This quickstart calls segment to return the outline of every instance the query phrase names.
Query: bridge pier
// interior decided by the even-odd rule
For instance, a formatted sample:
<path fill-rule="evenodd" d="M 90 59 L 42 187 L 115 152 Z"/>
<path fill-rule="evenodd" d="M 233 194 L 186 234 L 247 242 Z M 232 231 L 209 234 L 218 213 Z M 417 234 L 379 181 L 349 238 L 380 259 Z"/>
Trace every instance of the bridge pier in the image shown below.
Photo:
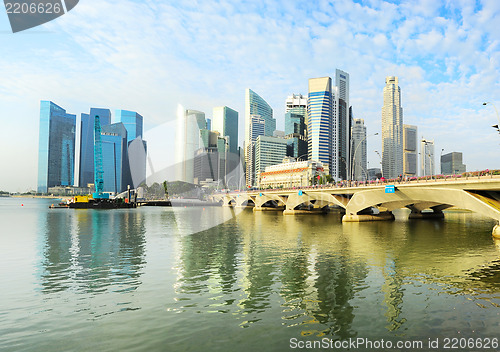
<path fill-rule="evenodd" d="M 408 219 L 443 219 L 444 217 L 444 213 L 440 210 L 435 210 L 435 209 L 431 212 L 413 211 L 413 209 L 409 215 Z"/>
<path fill-rule="evenodd" d="M 390 221 L 395 219 L 394 215 L 389 211 L 385 211 L 387 212 L 382 212 L 378 214 L 345 214 L 342 218 L 342 222 L 356 222 L 377 221 Z"/>
<path fill-rule="evenodd" d="M 283 206 L 273 207 L 267 207 L 257 206 L 253 207 L 253 209 L 254 212 L 261 211 L 283 211 L 284 207 Z"/>

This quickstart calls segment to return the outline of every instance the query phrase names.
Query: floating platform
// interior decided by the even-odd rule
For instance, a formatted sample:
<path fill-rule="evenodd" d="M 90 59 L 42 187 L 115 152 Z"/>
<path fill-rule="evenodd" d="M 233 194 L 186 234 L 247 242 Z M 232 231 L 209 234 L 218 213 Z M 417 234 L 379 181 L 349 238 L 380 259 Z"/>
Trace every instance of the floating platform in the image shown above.
<path fill-rule="evenodd" d="M 138 204 L 131 202 L 125 202 L 123 199 L 120 198 L 116 199 L 90 199 L 86 202 L 73 202 L 69 203 L 69 208 L 76 209 L 108 209 L 131 208 L 135 208 Z"/>

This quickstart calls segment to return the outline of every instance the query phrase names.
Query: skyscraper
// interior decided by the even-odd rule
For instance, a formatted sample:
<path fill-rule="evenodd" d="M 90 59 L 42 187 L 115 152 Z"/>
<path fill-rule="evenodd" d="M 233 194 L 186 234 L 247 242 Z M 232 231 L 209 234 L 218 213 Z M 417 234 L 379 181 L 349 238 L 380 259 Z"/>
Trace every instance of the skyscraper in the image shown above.
<path fill-rule="evenodd" d="M 260 136 L 256 139 L 255 146 L 255 177 L 258 179 L 261 172 L 264 172 L 265 168 L 272 165 L 281 164 L 283 159 L 286 155 L 287 141 L 283 138 L 264 136 Z"/>
<path fill-rule="evenodd" d="M 435 168 L 434 145 L 434 140 L 427 140 L 423 138 L 421 140 L 421 159 L 420 157 L 421 163 L 421 176 L 427 176 L 435 174 Z"/>
<path fill-rule="evenodd" d="M 94 184 L 94 139 L 95 117 L 99 116 L 101 127 L 111 124 L 111 113 L 109 109 L 101 108 L 91 108 L 89 114 L 83 113 L 81 115 L 80 149 L 79 185 L 81 187 L 86 187 L 90 184 Z"/>
<path fill-rule="evenodd" d="M 357 180 L 365 180 L 368 178 L 367 169 L 367 141 L 366 128 L 364 124 L 364 119 L 353 119 L 352 134 L 352 149 L 353 147 L 352 156 L 352 179 Z"/>
<path fill-rule="evenodd" d="M 330 77 L 323 77 L 319 78 L 313 78 L 309 79 L 308 109 L 308 156 L 309 160 L 320 161 L 324 164 L 329 166 L 331 177 L 338 178 L 337 167 L 337 150 L 333 135 L 336 129 L 333 121 L 334 115 L 335 96 L 332 91 L 332 81 Z"/>
<path fill-rule="evenodd" d="M 132 111 L 124 110 L 116 110 L 115 115 L 114 122 L 119 123 L 117 122 L 122 122 L 127 131 L 127 142 L 131 142 L 133 140 L 138 137 L 142 138 L 143 134 L 143 116 L 142 116 L 136 112 Z"/>
<path fill-rule="evenodd" d="M 38 173 L 37 192 L 46 193 L 49 187 L 60 186 L 72 186 L 74 182 L 75 154 L 75 139 L 76 115 L 67 114 L 65 110 L 51 101 L 41 101 L 40 108 L 39 144 L 38 165 Z"/>
<path fill-rule="evenodd" d="M 251 187 L 256 184 L 255 161 L 255 144 L 258 137 L 265 135 L 265 120 L 258 115 L 251 115 L 249 129 L 250 133 L 249 136 L 250 140 L 245 146 L 245 153 L 246 175 L 246 183 L 247 187 Z"/>
<path fill-rule="evenodd" d="M 463 154 L 460 152 L 452 152 L 441 156 L 441 173 L 446 175 L 455 174 L 460 174 L 466 172 L 466 166 L 463 162 Z"/>
<path fill-rule="evenodd" d="M 123 123 L 119 122 L 103 126 L 101 129 L 102 153 L 103 167 L 103 191 L 106 192 L 120 193 L 127 189 L 127 184 L 128 169 L 127 171 L 128 163 L 127 161 L 128 157 L 127 131 Z"/>
<path fill-rule="evenodd" d="M 249 130 L 252 115 L 259 115 L 265 122 L 265 131 L 264 135 L 269 136 L 273 136 L 273 133 L 276 128 L 276 121 L 273 117 L 273 110 L 267 102 L 256 93 L 250 89 L 246 89 L 245 100 L 245 141 L 247 144 L 250 140 L 250 128 Z"/>
<path fill-rule="evenodd" d="M 417 126 L 403 124 L 403 145 L 404 161 L 403 176 L 416 176 L 417 174 Z"/>
<path fill-rule="evenodd" d="M 304 121 L 304 122 L 307 127 L 307 97 L 305 97 L 301 94 L 293 94 L 289 96 L 288 96 L 286 100 L 285 113 L 287 113 L 291 112 L 295 114 L 298 114 L 303 116 L 305 120 Z M 306 136 L 306 132 L 304 135 Z"/>
<path fill-rule="evenodd" d="M 383 174 L 385 178 L 395 178 L 403 174 L 403 110 L 401 106 L 401 92 L 398 83 L 398 77 L 390 76 L 386 78 L 386 85 L 383 91 L 382 124 L 382 162 Z"/>
<path fill-rule="evenodd" d="M 185 110 L 181 108 L 178 109 L 176 125 L 176 149 L 175 153 L 176 167 L 176 179 L 182 181 L 192 183 L 194 182 L 194 161 L 195 153 L 200 147 L 200 141 L 201 139 L 200 130 L 206 129 L 206 121 L 204 112 L 193 110 Z"/>
<path fill-rule="evenodd" d="M 238 112 L 226 106 L 216 107 L 213 109 L 212 130 L 219 132 L 221 137 L 228 136 L 229 138 L 229 151 L 232 153 L 237 154 L 238 150 Z"/>
<path fill-rule="evenodd" d="M 291 110 L 285 114 L 285 139 L 287 139 L 287 156 L 295 158 L 299 158 L 299 157 L 303 160 L 307 160 L 308 147 L 307 146 L 307 130 L 305 122 L 305 116 L 300 113 L 295 113 Z"/>
<path fill-rule="evenodd" d="M 349 74 L 336 68 L 336 80 L 335 80 L 338 92 L 336 110 L 337 114 L 336 119 L 337 124 L 334 128 L 337 130 L 336 135 L 334 130 L 334 136 L 337 141 L 338 147 L 338 159 L 337 161 L 338 177 L 342 179 L 347 179 L 350 172 L 349 168 L 350 166 L 349 160 L 350 150 L 350 134 L 351 130 L 349 109 L 350 111 L 349 90 Z"/>

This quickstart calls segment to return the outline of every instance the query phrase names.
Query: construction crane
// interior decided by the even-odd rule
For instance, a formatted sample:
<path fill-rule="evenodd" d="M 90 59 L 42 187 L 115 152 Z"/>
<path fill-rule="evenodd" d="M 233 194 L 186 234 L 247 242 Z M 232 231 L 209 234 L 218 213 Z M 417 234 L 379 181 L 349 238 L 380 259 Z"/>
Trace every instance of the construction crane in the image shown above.
<path fill-rule="evenodd" d="M 97 114 L 94 119 L 94 171 L 95 191 L 93 194 L 93 199 L 103 199 L 108 198 L 108 195 L 103 193 L 103 186 L 104 182 L 103 177 L 103 161 L 102 152 L 101 129 L 100 118 Z"/>

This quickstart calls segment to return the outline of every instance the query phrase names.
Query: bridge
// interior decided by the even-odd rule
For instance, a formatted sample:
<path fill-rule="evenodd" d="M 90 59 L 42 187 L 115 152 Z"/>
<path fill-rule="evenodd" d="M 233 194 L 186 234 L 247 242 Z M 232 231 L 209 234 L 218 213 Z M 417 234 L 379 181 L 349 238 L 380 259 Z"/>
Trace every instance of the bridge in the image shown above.
<path fill-rule="evenodd" d="M 498 224 L 493 229 L 493 236 L 500 238 L 500 175 L 481 176 L 441 179 L 433 179 L 405 182 L 368 184 L 360 187 L 338 187 L 332 186 L 266 190 L 259 190 L 244 192 L 219 193 L 212 196 L 214 201 L 220 202 L 223 206 L 252 207 L 257 211 L 280 210 L 284 215 L 307 214 L 326 212 L 332 207 L 341 208 L 345 213 L 342 222 L 389 220 L 394 219 L 393 210 L 406 207 L 412 211 L 408 217 L 412 219 L 427 218 L 444 218 L 443 210 L 453 207 L 469 210 L 497 220 Z"/>

